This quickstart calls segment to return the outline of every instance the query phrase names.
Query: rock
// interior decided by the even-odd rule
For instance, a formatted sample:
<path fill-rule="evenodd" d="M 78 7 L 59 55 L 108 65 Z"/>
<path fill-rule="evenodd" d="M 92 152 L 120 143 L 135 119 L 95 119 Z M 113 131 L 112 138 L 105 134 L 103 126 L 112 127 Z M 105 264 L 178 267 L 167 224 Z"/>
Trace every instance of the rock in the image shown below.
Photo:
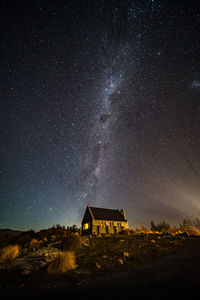
<path fill-rule="evenodd" d="M 24 269 L 21 273 L 21 275 L 29 275 L 30 274 L 30 270 L 28 269 Z"/>
<path fill-rule="evenodd" d="M 124 263 L 121 257 L 120 259 L 119 257 L 118 261 L 121 265 L 122 264 Z"/>
<path fill-rule="evenodd" d="M 157 242 L 155 240 L 151 240 L 151 243 L 154 244 Z"/>
<path fill-rule="evenodd" d="M 79 275 L 89 275 L 90 273 L 88 270 L 84 269 L 76 269 L 74 272 Z"/>
<path fill-rule="evenodd" d="M 46 266 L 48 264 L 44 261 L 41 261 L 40 264 L 41 269 L 42 268 Z"/>
<path fill-rule="evenodd" d="M 88 237 L 82 237 L 81 240 L 81 244 L 86 247 L 89 247 L 90 241 Z"/>
<path fill-rule="evenodd" d="M 97 269 L 101 269 L 101 266 L 96 262 L 95 264 L 97 268 Z"/>
<path fill-rule="evenodd" d="M 27 247 L 26 249 L 25 247 L 22 251 L 23 254 L 26 254 L 28 251 Z"/>
<path fill-rule="evenodd" d="M 46 256 L 45 258 L 45 262 L 48 263 L 54 260 L 55 258 L 50 256 Z"/>
<path fill-rule="evenodd" d="M 130 255 L 128 252 L 124 252 L 123 255 L 123 256 L 128 258 Z"/>

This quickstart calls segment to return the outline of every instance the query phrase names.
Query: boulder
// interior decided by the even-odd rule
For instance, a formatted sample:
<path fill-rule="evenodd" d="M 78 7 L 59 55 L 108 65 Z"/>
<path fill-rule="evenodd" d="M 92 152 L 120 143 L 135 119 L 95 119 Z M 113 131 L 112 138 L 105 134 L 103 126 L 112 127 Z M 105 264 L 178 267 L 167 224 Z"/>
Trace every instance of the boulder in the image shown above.
<path fill-rule="evenodd" d="M 21 275 L 29 275 L 30 274 L 30 270 L 28 269 L 24 269 L 21 273 Z"/>

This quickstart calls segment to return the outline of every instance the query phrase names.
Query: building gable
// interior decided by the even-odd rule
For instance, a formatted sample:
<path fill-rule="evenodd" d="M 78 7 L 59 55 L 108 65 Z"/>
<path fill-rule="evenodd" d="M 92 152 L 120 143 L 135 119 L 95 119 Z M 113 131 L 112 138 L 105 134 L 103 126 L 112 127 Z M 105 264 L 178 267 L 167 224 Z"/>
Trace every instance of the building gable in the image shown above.
<path fill-rule="evenodd" d="M 88 206 L 87 207 L 83 218 L 82 223 L 85 223 L 91 220 L 91 215 L 89 211 Z"/>

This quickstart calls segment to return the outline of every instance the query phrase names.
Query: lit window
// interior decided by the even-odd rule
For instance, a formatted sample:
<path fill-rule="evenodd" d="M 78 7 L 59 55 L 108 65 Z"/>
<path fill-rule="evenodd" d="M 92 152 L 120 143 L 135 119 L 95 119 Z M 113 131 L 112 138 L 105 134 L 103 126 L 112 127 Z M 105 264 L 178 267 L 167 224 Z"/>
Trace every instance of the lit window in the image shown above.
<path fill-rule="evenodd" d="M 83 230 L 85 230 L 89 229 L 89 223 L 85 223 L 84 225 L 83 223 Z"/>

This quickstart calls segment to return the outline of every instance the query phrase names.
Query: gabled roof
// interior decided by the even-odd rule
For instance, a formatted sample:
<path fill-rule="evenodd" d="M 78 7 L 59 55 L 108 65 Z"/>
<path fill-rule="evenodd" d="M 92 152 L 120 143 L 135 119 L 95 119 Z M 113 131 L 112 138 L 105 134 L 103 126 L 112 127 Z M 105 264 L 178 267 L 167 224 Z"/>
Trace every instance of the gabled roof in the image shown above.
<path fill-rule="evenodd" d="M 116 209 L 110 209 L 94 207 L 88 206 L 91 211 L 92 215 L 93 215 L 94 219 L 99 220 L 119 221 L 123 221 L 125 222 L 127 221 L 124 217 L 123 213 Z"/>

